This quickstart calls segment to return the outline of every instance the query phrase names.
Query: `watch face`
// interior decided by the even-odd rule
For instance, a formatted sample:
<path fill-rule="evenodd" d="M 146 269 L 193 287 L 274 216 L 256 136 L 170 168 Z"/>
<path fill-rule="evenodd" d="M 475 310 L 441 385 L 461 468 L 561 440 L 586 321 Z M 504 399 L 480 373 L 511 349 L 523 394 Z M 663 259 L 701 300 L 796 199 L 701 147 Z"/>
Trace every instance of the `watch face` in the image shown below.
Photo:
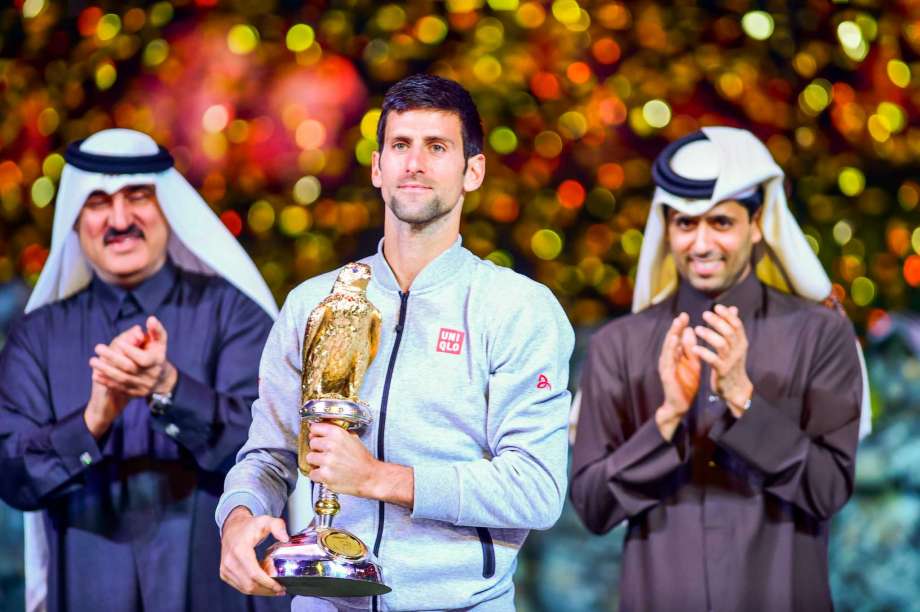
<path fill-rule="evenodd" d="M 151 412 L 157 415 L 162 415 L 172 404 L 171 395 L 167 394 L 152 393 L 150 397 L 149 405 Z"/>

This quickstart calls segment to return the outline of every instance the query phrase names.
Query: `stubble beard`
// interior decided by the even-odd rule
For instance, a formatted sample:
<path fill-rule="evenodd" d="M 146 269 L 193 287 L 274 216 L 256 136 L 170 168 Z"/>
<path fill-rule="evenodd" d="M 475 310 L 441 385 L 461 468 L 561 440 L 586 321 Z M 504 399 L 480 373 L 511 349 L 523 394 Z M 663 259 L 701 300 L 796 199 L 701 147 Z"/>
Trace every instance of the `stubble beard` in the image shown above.
<path fill-rule="evenodd" d="M 450 213 L 453 207 L 446 206 L 442 200 L 437 196 L 433 196 L 429 201 L 420 207 L 413 210 L 411 206 L 407 205 L 403 202 L 395 195 L 392 195 L 387 205 L 397 219 L 409 225 L 416 231 L 423 230 L 441 219 Z"/>

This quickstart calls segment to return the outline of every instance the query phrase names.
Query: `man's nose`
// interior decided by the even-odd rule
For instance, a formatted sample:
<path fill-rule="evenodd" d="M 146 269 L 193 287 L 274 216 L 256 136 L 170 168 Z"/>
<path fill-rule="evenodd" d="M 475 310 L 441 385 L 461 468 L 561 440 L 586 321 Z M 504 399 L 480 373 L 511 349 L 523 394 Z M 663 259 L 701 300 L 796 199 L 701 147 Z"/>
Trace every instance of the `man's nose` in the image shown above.
<path fill-rule="evenodd" d="M 700 223 L 697 225 L 692 246 L 692 252 L 695 254 L 701 254 L 708 253 L 711 249 L 711 239 L 710 232 L 705 223 Z"/>
<path fill-rule="evenodd" d="M 110 216 L 110 223 L 113 228 L 118 229 L 125 229 L 131 224 L 130 212 L 124 198 L 120 194 L 116 194 L 113 198 Z"/>
<path fill-rule="evenodd" d="M 424 172 L 424 165 L 422 157 L 422 152 L 416 148 L 413 147 L 408 153 L 406 159 L 406 174 L 416 174 L 420 172 Z"/>

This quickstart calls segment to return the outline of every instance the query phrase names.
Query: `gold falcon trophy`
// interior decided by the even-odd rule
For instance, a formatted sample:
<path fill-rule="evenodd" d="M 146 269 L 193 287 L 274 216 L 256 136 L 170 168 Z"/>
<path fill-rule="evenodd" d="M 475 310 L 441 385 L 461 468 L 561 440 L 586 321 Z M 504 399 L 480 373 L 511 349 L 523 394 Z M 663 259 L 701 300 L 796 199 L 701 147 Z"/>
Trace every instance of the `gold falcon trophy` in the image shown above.
<path fill-rule="evenodd" d="M 309 450 L 309 429 L 311 423 L 322 422 L 332 423 L 350 431 L 364 429 L 372 420 L 368 406 L 357 397 L 363 378 L 378 349 L 381 318 L 379 311 L 366 297 L 366 288 L 371 277 L 371 267 L 365 264 L 351 263 L 342 268 L 331 292 L 311 313 L 305 329 L 303 352 L 301 418 L 298 445 L 298 468 L 306 477 L 312 469 L 305 459 Z M 315 516 L 310 525 L 285 543 L 277 543 L 269 548 L 262 563 L 263 569 L 286 588 L 288 594 L 333 597 L 379 596 L 392 590 L 383 582 L 381 566 L 363 541 L 350 532 L 332 526 L 333 519 L 340 509 L 338 497 L 323 484 L 319 484 L 318 498 L 314 506 Z"/>

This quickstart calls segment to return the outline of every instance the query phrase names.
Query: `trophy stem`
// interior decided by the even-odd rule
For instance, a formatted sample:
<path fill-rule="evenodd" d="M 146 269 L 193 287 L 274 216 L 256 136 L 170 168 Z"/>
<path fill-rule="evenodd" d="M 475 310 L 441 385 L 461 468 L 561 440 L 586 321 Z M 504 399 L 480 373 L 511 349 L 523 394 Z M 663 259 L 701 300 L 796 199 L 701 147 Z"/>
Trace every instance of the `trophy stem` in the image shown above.
<path fill-rule="evenodd" d="M 319 488 L 319 497 L 314 506 L 314 510 L 318 526 L 325 528 L 331 528 L 334 516 L 339 512 L 340 506 L 337 494 L 329 489 L 324 483 L 320 483 Z"/>

